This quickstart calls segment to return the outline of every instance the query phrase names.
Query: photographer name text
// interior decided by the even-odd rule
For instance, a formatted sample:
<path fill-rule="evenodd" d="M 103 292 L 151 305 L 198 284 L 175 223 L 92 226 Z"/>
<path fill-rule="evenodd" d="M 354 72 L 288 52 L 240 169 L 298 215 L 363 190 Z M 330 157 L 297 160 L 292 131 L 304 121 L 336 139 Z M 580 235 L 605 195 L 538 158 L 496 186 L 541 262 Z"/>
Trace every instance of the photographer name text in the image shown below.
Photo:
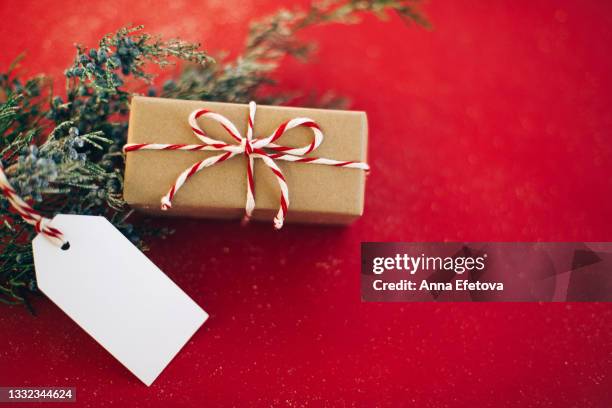
<path fill-rule="evenodd" d="M 413 256 L 406 254 L 398 254 L 390 257 L 374 257 L 372 264 L 372 274 L 382 276 L 386 272 L 392 271 L 406 273 L 411 278 L 419 272 L 435 271 L 451 271 L 458 276 L 462 275 L 466 272 L 480 272 L 486 268 L 487 255 L 476 257 L 450 257 L 428 256 L 424 254 Z M 407 279 L 401 279 L 393 281 L 388 281 L 384 279 L 375 279 L 372 283 L 372 288 L 377 291 L 503 291 L 504 287 L 503 282 L 482 282 L 477 280 L 455 279 L 449 282 L 432 281 L 427 279 L 422 279 L 418 281 Z"/>

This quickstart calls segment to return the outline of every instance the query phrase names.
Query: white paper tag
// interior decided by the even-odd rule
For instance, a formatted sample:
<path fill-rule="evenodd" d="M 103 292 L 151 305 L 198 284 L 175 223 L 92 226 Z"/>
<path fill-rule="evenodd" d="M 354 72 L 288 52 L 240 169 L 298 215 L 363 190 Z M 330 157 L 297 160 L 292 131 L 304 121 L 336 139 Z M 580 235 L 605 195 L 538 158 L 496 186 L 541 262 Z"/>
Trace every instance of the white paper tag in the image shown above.
<path fill-rule="evenodd" d="M 32 242 L 37 281 L 40 290 L 145 384 L 149 386 L 209 316 L 119 231 L 103 217 L 58 214 L 51 223 L 62 232 L 70 244 L 70 248 L 64 251 L 39 234 Z"/>

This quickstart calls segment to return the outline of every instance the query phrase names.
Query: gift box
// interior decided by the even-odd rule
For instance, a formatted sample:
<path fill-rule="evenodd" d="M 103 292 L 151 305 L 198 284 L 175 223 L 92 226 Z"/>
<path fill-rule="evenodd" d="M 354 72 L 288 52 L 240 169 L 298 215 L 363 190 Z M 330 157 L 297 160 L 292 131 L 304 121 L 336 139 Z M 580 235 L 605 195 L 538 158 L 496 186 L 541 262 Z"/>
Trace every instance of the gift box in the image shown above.
<path fill-rule="evenodd" d="M 298 108 L 180 100 L 134 96 L 131 102 L 124 186 L 124 199 L 134 208 L 148 213 L 181 216 L 221 218 L 241 218 L 245 212 L 245 199 L 248 214 L 254 219 L 271 220 L 280 214 L 291 222 L 346 224 L 363 215 L 367 146 L 367 118 L 365 112 Z M 252 212 L 248 208 L 249 185 L 253 192 Z M 249 161 L 254 163 L 249 173 Z"/>

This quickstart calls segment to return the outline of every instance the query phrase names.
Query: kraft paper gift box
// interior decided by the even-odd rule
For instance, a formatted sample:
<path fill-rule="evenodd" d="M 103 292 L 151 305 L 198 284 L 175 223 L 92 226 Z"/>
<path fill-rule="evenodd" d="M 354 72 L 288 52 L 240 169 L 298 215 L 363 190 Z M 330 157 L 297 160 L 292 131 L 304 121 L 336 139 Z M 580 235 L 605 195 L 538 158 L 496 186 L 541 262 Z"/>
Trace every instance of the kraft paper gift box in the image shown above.
<path fill-rule="evenodd" d="M 239 219 L 244 216 L 247 185 L 247 159 L 243 153 L 202 170 L 187 180 L 172 200 L 172 207 L 166 211 L 161 211 L 160 200 L 168 191 L 181 173 L 199 160 L 219 154 L 218 152 L 168 150 L 140 150 L 126 153 L 124 199 L 134 208 L 148 213 L 178 216 Z M 288 188 L 290 201 L 286 222 L 346 224 L 361 216 L 364 209 L 365 171 L 361 169 L 337 167 L 325 165 L 274 160 L 284 174 Z M 131 102 L 128 137 L 128 144 L 154 143 L 167 144 L 201 144 L 188 123 L 188 116 L 195 110 L 204 108 L 223 115 L 233 122 L 242 136 L 246 135 L 250 106 L 242 104 L 179 100 L 134 96 Z M 325 137 L 320 146 L 303 157 L 322 157 L 335 160 L 367 162 L 367 118 L 365 112 L 269 106 L 257 106 L 254 124 L 253 138 L 268 137 L 282 122 L 299 117 L 306 117 L 316 121 Z M 255 208 L 252 218 L 271 222 L 278 210 L 280 189 L 273 173 L 259 158 L 254 160 Z M 307 146 L 314 138 L 310 128 L 300 127 L 288 131 L 275 142 L 278 144 L 293 147 Z M 238 144 L 219 123 L 207 118 L 198 118 L 197 123 L 208 136 L 227 143 Z"/>

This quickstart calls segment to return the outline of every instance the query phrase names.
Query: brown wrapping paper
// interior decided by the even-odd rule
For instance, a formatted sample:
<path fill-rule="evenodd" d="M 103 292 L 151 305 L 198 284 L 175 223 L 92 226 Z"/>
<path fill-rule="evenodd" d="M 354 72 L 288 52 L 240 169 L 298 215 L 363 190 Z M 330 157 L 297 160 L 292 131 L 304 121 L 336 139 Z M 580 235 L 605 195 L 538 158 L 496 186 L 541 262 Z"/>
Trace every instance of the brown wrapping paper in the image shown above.
<path fill-rule="evenodd" d="M 244 214 L 246 195 L 246 158 L 241 155 L 203 170 L 188 180 L 174 197 L 171 210 L 161 211 L 159 199 L 167 193 L 179 174 L 199 160 L 219 153 L 217 152 L 162 151 L 146 150 L 126 153 L 124 199 L 134 208 L 149 213 L 166 215 L 219 218 L 241 218 Z M 290 203 L 286 222 L 347 224 L 363 214 L 365 175 L 363 170 L 276 160 L 284 174 L 289 190 Z M 195 101 L 189 101 L 135 96 L 131 103 L 128 137 L 128 143 L 197 144 L 202 142 L 192 134 L 187 118 L 193 110 L 204 108 L 220 113 L 233 122 L 243 136 L 246 132 L 249 105 Z M 308 117 L 318 123 L 324 134 L 324 140 L 318 148 L 305 157 L 323 157 L 336 160 L 367 161 L 367 118 L 365 112 L 266 106 L 258 106 L 255 118 L 254 138 L 267 137 L 284 121 L 298 117 Z M 254 169 L 256 207 L 252 218 L 272 222 L 279 206 L 279 189 L 276 179 L 268 167 L 256 159 Z M 306 146 L 312 139 L 312 132 L 305 128 L 295 128 L 278 139 L 278 144 L 294 147 Z M 236 143 L 218 123 L 205 118 L 197 121 L 210 137 L 230 143 Z"/>

